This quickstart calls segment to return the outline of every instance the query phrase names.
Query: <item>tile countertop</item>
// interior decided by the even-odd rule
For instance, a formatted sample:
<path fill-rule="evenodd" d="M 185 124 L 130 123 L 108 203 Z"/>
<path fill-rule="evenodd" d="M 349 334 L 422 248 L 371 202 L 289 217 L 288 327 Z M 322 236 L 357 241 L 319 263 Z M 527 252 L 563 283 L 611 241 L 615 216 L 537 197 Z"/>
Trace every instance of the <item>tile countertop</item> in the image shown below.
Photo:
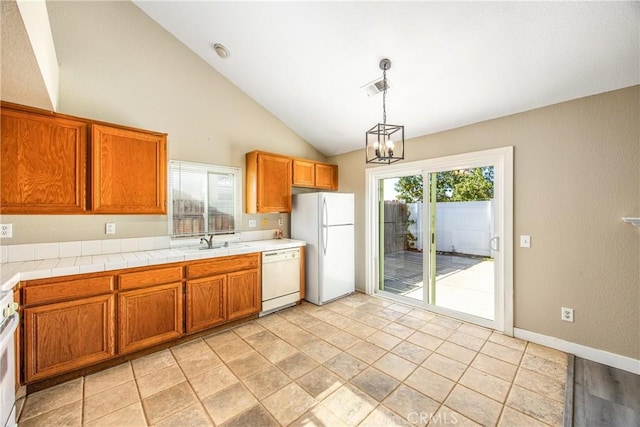
<path fill-rule="evenodd" d="M 269 239 L 263 240 L 234 242 L 228 247 L 206 250 L 200 250 L 196 247 L 180 247 L 91 255 L 0 263 L 0 291 L 7 291 L 13 288 L 20 281 L 64 276 L 85 273 L 89 273 L 179 262 L 275 250 L 306 246 L 304 241 L 290 239 Z"/>

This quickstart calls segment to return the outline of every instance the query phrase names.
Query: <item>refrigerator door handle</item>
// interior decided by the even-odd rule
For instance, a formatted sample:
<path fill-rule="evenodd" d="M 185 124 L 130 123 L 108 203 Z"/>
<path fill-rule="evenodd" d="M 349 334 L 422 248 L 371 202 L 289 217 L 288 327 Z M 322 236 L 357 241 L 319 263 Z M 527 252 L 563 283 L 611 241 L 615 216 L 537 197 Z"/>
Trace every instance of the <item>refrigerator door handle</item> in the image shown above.
<path fill-rule="evenodd" d="M 321 221 L 322 233 L 323 254 L 326 256 L 328 244 L 328 213 L 326 199 L 323 198 L 323 208 Z"/>

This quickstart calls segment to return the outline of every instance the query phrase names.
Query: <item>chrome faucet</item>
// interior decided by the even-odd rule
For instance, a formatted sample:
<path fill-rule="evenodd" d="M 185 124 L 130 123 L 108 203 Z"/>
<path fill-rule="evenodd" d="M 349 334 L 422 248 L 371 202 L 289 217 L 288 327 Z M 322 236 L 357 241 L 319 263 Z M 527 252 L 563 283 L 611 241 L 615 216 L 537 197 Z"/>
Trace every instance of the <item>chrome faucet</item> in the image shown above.
<path fill-rule="evenodd" d="M 200 240 L 201 243 L 206 243 L 208 247 L 208 249 L 212 249 L 213 245 L 213 235 L 210 235 L 208 240 L 206 237 L 202 237 Z"/>

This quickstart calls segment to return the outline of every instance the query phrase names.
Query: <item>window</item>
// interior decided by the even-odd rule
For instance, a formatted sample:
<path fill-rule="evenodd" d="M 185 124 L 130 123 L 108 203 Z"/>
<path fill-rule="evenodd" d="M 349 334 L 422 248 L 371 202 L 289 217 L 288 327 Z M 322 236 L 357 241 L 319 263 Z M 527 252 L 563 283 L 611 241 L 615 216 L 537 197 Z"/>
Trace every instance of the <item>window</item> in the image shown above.
<path fill-rule="evenodd" d="M 229 233 L 235 230 L 236 224 L 240 224 L 241 200 L 241 170 L 237 168 L 179 161 L 169 161 L 169 234 L 173 236 L 192 236 L 196 235 Z"/>

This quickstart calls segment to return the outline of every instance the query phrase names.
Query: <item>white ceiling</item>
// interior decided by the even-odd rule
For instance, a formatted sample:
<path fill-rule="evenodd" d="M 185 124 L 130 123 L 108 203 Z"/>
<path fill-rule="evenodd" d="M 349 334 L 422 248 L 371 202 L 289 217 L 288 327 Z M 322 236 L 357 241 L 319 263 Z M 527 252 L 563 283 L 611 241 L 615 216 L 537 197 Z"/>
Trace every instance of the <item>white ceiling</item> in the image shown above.
<path fill-rule="evenodd" d="M 379 60 L 387 56 L 393 63 L 388 73 L 387 122 L 404 125 L 407 139 L 640 83 L 640 2 L 409 2 L 281 2 L 149 1 L 134 0 L 135 4 L 237 86 L 327 156 L 363 148 L 365 131 L 382 120 L 382 95 L 369 97 L 359 88 L 381 76 Z M 223 43 L 232 54 L 225 60 L 220 59 L 212 48 L 213 43 Z"/>

